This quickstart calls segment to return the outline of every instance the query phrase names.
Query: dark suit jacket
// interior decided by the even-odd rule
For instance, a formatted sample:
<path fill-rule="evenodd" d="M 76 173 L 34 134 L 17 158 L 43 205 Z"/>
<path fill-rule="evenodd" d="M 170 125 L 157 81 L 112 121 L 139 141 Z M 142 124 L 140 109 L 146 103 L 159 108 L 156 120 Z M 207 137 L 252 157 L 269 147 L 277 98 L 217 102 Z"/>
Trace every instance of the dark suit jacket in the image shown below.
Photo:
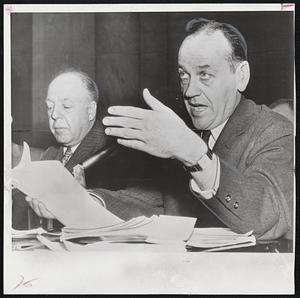
<path fill-rule="evenodd" d="M 197 226 L 226 226 L 237 232 L 246 232 L 253 230 L 256 237 L 263 239 L 274 239 L 284 235 L 291 239 L 293 222 L 293 129 L 291 123 L 265 106 L 259 106 L 250 100 L 242 99 L 240 103 L 226 124 L 217 141 L 213 150 L 219 157 L 221 166 L 219 188 L 215 197 L 209 200 L 197 199 L 191 192 L 189 188 L 189 177 L 179 162 L 168 160 L 165 166 L 166 173 L 161 172 L 160 180 L 163 199 L 160 200 L 159 193 L 151 185 L 143 195 L 143 187 L 139 187 L 139 196 L 132 196 L 133 188 L 116 192 L 101 190 L 96 190 L 106 201 L 109 210 L 124 219 L 128 219 L 134 216 L 143 215 L 148 216 L 155 213 L 198 217 Z M 157 196 L 150 195 L 152 193 Z"/>
<path fill-rule="evenodd" d="M 273 112 L 265 106 L 260 106 L 249 100 L 243 98 L 226 124 L 213 149 L 220 159 L 221 168 L 220 173 L 220 184 L 216 196 L 210 200 L 198 199 L 190 194 L 187 179 L 182 177 L 187 175 L 179 171 L 168 180 L 165 198 L 165 213 L 170 214 L 198 216 L 198 226 L 209 225 L 225 225 L 237 232 L 246 232 L 253 230 L 256 237 L 263 239 L 274 239 L 284 235 L 290 239 L 292 235 L 293 219 L 293 177 L 294 173 L 293 162 L 293 129 L 291 123 L 280 115 Z"/>
<path fill-rule="evenodd" d="M 104 134 L 104 129 L 100 121 L 96 120 L 92 128 L 82 141 L 66 164 L 65 166 L 72 174 L 73 167 L 83 162 L 90 157 L 97 151 L 104 147 L 109 141 L 108 137 Z M 38 226 L 39 219 L 32 210 L 28 210 L 28 205 L 24 199 L 24 195 L 17 190 L 13 195 L 12 219 L 13 227 L 17 229 L 23 229 L 28 228 L 28 212 L 30 213 L 31 223 L 34 226 Z M 103 186 L 107 186 L 106 182 L 109 176 L 105 174 L 105 169 L 98 168 L 100 169 L 94 169 L 93 175 L 89 176 L 89 181 L 87 181 L 87 187 Z M 63 156 L 63 146 L 57 147 L 49 147 L 41 156 L 41 160 L 61 160 Z"/>
<path fill-rule="evenodd" d="M 66 164 L 65 167 L 72 173 L 73 169 L 77 164 L 81 164 L 90 157 L 97 151 L 103 148 L 108 142 L 108 136 L 104 133 L 104 129 L 100 121 L 96 120 L 93 126 L 89 132 L 82 141 Z M 61 160 L 63 156 L 63 146 L 58 147 L 49 147 L 41 156 L 41 160 Z"/>

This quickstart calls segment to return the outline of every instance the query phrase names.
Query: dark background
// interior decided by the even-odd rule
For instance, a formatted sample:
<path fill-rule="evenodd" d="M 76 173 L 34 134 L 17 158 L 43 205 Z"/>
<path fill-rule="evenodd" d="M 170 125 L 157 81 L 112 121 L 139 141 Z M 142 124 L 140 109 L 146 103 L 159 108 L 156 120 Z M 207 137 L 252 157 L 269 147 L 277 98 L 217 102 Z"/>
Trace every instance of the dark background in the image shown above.
<path fill-rule="evenodd" d="M 143 106 L 142 89 L 146 87 L 158 98 L 182 116 L 186 117 L 181 97 L 177 75 L 177 51 L 184 37 L 184 28 L 187 21 L 195 17 L 204 17 L 222 22 L 227 22 L 237 27 L 244 36 L 248 44 L 248 56 L 251 69 L 251 78 L 245 95 L 260 104 L 269 104 L 279 98 L 294 98 L 294 41 L 293 16 L 292 12 L 241 12 L 167 13 L 162 13 L 19 13 L 11 14 L 11 42 L 12 110 L 12 137 L 14 142 L 21 144 L 25 140 L 30 146 L 45 148 L 55 143 L 49 129 L 44 101 L 47 91 L 47 87 L 55 73 L 66 67 L 76 67 L 92 76 L 99 86 L 102 102 L 99 108 L 99 117 L 104 114 L 107 106 L 115 104 L 127 104 Z"/>

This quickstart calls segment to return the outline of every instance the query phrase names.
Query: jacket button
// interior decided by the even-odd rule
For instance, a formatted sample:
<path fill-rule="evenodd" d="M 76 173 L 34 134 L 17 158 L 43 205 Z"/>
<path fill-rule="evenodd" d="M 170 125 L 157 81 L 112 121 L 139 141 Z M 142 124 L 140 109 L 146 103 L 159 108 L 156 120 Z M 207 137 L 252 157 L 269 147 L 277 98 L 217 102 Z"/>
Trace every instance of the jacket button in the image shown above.
<path fill-rule="evenodd" d="M 227 202 L 230 202 L 231 200 L 231 196 L 229 195 L 228 194 L 225 198 L 226 203 Z"/>
<path fill-rule="evenodd" d="M 239 207 L 239 203 L 237 202 L 235 202 L 233 206 L 235 210 L 236 209 Z"/>

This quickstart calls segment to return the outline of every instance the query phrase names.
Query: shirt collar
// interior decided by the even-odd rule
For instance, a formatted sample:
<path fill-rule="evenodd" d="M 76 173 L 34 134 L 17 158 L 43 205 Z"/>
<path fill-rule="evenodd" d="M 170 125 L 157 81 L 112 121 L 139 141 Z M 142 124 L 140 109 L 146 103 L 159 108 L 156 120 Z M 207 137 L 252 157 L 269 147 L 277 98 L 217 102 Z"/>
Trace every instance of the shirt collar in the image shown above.
<path fill-rule="evenodd" d="M 228 119 L 223 122 L 223 123 L 216 127 L 212 129 L 211 128 L 211 132 L 212 138 L 214 143 L 216 143 L 216 142 L 222 131 L 228 120 Z M 214 146 L 214 144 L 211 145 Z"/>
<path fill-rule="evenodd" d="M 74 153 L 77 148 L 80 144 L 80 143 L 71 147 L 72 155 Z M 65 155 L 65 153 L 67 149 L 68 148 L 64 146 L 63 148 L 63 152 Z"/>

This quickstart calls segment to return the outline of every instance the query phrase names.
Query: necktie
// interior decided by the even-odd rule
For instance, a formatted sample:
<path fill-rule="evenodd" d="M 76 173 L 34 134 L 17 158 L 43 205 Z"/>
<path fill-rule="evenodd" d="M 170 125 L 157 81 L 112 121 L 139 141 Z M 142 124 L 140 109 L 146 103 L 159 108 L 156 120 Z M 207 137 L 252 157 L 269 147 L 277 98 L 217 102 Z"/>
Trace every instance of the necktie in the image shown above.
<path fill-rule="evenodd" d="M 203 130 L 201 133 L 201 137 L 208 147 L 209 149 L 209 139 L 211 135 L 211 131 L 209 130 Z"/>
<path fill-rule="evenodd" d="M 68 161 L 70 158 L 72 154 L 72 152 L 71 147 L 67 147 L 67 149 L 62 159 L 62 161 L 61 161 L 64 166 L 65 166 L 65 165 Z"/>

